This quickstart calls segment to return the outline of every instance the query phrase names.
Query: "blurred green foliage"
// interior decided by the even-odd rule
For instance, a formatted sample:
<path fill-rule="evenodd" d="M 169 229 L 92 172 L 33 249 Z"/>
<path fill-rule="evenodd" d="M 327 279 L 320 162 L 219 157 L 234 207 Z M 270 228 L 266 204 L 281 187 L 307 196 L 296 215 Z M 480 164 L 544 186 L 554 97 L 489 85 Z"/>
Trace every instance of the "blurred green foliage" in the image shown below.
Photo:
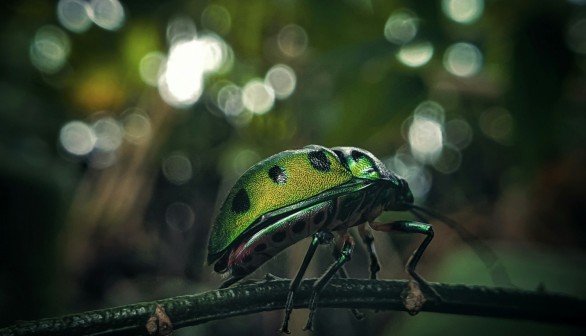
<path fill-rule="evenodd" d="M 577 257 L 514 274 L 513 280 L 531 287 L 523 279 L 542 276 L 547 288 L 547 274 L 578 268 L 576 279 L 584 278 L 583 259 L 586 242 L 586 1 L 403 1 L 349 0 L 340 2 L 276 0 L 165 1 L 57 1 L 28 0 L 3 4 L 0 34 L 3 55 L 0 61 L 0 248 L 0 324 L 214 288 L 221 282 L 204 263 L 208 230 L 218 203 L 237 177 L 252 164 L 276 152 L 313 143 L 329 146 L 348 145 L 366 148 L 411 182 L 419 201 L 454 216 L 477 235 L 507 245 L 503 258 L 511 267 L 526 250 Z M 395 313 L 357 323 L 344 311 L 331 310 L 320 314 L 317 334 L 353 335 L 356 327 L 374 334 L 390 333 L 403 322 Z M 251 328 L 250 318 L 192 328 L 184 333 L 221 334 L 238 327 L 242 334 L 274 334 L 282 315 L 269 312 L 253 317 L 261 327 Z M 432 280 L 445 269 L 440 260 L 462 242 L 442 228 L 423 260 L 422 273 Z M 403 277 L 401 264 L 413 249 L 413 240 L 397 237 L 377 236 L 381 251 L 390 252 L 386 276 Z M 262 270 L 284 275 L 294 272 L 306 247 L 295 247 Z M 294 90 L 281 96 L 275 83 L 262 85 L 246 100 L 248 84 L 263 83 L 277 64 Z M 211 54 L 188 54 L 185 63 L 170 63 L 185 37 Z M 352 276 L 366 276 L 364 254 L 357 249 Z M 416 134 L 421 106 L 440 106 L 424 115 L 431 126 Z M 578 280 L 555 289 L 583 296 Z M 466 274 L 476 274 L 470 260 L 452 263 Z M 463 275 L 453 282 L 481 282 L 480 278 Z M 404 334 L 432 334 L 436 332 L 405 328 Z M 177 65 L 180 84 L 165 70 Z M 523 258 L 523 263 L 541 265 L 541 258 Z M 193 68 L 199 61 L 210 69 Z"/>

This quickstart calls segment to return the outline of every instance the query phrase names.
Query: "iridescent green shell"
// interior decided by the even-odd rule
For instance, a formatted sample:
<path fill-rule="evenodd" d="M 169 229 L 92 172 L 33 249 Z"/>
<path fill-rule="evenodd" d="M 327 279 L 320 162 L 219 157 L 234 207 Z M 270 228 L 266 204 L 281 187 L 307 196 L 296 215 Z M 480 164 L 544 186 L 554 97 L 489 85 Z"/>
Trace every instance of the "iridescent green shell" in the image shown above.
<path fill-rule="evenodd" d="M 208 249 L 208 263 L 212 263 L 246 230 L 264 215 L 272 211 L 296 204 L 311 198 L 328 190 L 344 184 L 353 179 L 352 172 L 341 163 L 335 153 L 324 147 L 313 145 L 299 150 L 288 150 L 272 156 L 254 165 L 242 175 L 231 190 L 220 209 L 211 231 Z"/>

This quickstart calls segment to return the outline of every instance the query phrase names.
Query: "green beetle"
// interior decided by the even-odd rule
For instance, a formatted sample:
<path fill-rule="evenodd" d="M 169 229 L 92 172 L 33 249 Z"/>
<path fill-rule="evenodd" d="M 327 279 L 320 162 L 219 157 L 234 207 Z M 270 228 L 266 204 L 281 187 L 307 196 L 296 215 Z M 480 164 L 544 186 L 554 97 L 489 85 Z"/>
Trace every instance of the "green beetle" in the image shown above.
<path fill-rule="evenodd" d="M 407 263 L 407 271 L 420 285 L 437 295 L 417 273 L 415 267 L 433 236 L 433 230 L 430 224 L 411 221 L 398 221 L 384 224 L 374 221 L 384 211 L 411 211 L 421 222 L 426 220 L 418 211 L 429 214 L 426 209 L 413 205 L 413 196 L 407 182 L 387 169 L 381 161 L 368 151 L 353 147 L 335 147 L 330 149 L 313 144 L 298 150 L 287 150 L 274 155 L 252 166 L 239 178 L 222 205 L 210 233 L 207 262 L 219 273 L 229 273 L 230 277 L 222 284 L 222 288 L 229 286 L 256 270 L 264 263 L 289 246 L 312 235 L 312 241 L 298 273 L 291 283 L 287 300 L 282 331 L 288 333 L 288 321 L 292 310 L 294 294 L 318 245 L 331 242 L 336 231 L 339 235 L 335 249 L 336 262 L 315 282 L 309 307 L 310 315 L 305 329 L 311 329 L 318 293 L 337 272 L 342 276 L 347 277 L 343 265 L 350 259 L 354 243 L 346 230 L 357 225 L 370 257 L 370 277 L 375 279 L 379 266 L 373 243 L 373 237 L 369 228 L 382 231 L 397 231 L 422 234 L 427 236 Z"/>

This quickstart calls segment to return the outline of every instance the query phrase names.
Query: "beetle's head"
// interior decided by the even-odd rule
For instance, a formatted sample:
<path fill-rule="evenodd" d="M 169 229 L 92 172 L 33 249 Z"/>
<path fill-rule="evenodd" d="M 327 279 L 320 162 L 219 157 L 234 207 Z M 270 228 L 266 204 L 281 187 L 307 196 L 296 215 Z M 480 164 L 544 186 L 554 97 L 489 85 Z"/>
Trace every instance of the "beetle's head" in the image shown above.
<path fill-rule="evenodd" d="M 394 197 L 389 197 L 389 201 L 386 203 L 385 210 L 388 211 L 405 211 L 411 209 L 414 201 L 413 195 L 407 182 L 403 178 L 398 178 L 398 184 L 391 191 L 394 195 Z"/>

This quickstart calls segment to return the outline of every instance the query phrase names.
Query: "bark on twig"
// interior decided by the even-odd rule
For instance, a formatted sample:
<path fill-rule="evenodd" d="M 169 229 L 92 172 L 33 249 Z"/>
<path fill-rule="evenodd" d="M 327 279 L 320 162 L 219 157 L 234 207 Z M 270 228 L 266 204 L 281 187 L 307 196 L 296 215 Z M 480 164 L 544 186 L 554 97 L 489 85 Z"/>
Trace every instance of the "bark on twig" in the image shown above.
<path fill-rule="evenodd" d="M 148 334 L 146 326 L 150 320 L 151 329 L 157 307 L 165 312 L 174 330 L 228 317 L 278 309 L 283 309 L 290 280 L 284 279 L 271 279 L 224 289 L 148 302 L 28 322 L 22 322 L 0 330 L 0 335 L 95 335 Z M 544 292 L 478 286 L 432 283 L 431 286 L 441 295 L 442 300 L 429 296 L 420 311 L 529 320 L 586 327 L 586 300 L 563 295 Z M 320 296 L 319 307 L 357 308 L 383 310 L 405 310 L 402 298 L 409 284 L 404 280 L 379 280 L 333 279 Z M 308 279 L 303 281 L 296 295 L 295 308 L 306 307 L 314 279 Z"/>

